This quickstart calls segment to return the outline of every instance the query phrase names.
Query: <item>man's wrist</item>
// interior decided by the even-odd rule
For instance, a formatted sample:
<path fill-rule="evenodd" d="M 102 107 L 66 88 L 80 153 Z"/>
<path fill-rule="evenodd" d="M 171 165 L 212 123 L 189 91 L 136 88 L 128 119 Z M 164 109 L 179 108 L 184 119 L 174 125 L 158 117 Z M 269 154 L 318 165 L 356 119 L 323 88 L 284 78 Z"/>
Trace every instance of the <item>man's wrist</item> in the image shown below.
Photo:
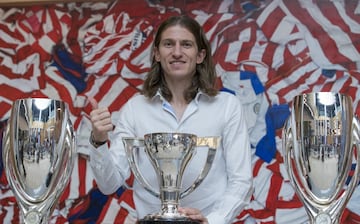
<path fill-rule="evenodd" d="M 108 142 L 106 141 L 95 141 L 94 139 L 93 132 L 91 132 L 89 142 L 90 140 L 90 144 L 94 146 L 96 148 L 97 148 L 106 143 Z"/>

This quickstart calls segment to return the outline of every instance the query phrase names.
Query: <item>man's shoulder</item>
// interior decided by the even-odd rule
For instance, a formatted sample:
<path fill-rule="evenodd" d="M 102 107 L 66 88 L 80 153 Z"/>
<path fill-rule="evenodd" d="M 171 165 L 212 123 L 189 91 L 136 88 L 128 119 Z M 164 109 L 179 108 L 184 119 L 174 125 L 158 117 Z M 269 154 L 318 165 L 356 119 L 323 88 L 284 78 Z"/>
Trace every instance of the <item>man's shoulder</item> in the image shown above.
<path fill-rule="evenodd" d="M 143 106 L 150 103 L 155 99 L 147 97 L 146 96 L 140 93 L 137 93 L 139 94 L 134 95 L 130 98 L 128 99 L 127 104 L 130 105 L 134 106 L 134 105 L 138 106 L 139 105 L 143 105 Z"/>
<path fill-rule="evenodd" d="M 217 95 L 218 98 L 222 100 L 237 101 L 238 101 L 238 98 L 232 93 L 225 91 L 219 91 L 219 93 Z"/>
<path fill-rule="evenodd" d="M 134 95 L 130 98 L 129 98 L 128 102 L 132 102 L 141 101 L 145 100 L 146 98 L 143 94 L 139 93 L 138 93 Z"/>

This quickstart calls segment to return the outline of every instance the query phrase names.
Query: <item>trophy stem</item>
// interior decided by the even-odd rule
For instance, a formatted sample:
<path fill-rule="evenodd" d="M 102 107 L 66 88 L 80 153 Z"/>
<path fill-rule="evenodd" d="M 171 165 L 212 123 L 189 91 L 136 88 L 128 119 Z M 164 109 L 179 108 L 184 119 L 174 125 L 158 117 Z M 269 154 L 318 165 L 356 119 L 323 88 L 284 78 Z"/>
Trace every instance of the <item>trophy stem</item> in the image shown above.
<path fill-rule="evenodd" d="M 161 191 L 161 202 L 162 200 L 161 210 L 163 215 L 168 214 L 172 216 L 176 216 L 178 214 L 179 198 L 179 191 L 173 192 L 165 191 Z"/>
<path fill-rule="evenodd" d="M 51 215 L 49 214 L 41 214 L 40 212 L 33 210 L 31 211 L 27 211 L 26 213 L 22 212 L 21 217 L 20 223 L 25 224 L 46 224 L 48 223 L 48 219 L 47 217 Z"/>
<path fill-rule="evenodd" d="M 179 218 L 181 219 L 185 217 L 178 213 L 178 208 L 179 204 L 181 183 L 182 175 L 183 171 L 182 167 L 184 166 L 181 161 L 177 160 L 160 159 L 158 158 L 156 163 L 157 167 L 158 178 L 160 185 L 160 189 L 161 211 L 161 216 L 174 219 Z"/>
<path fill-rule="evenodd" d="M 48 224 L 50 220 L 50 218 L 55 208 L 55 204 L 58 200 L 58 198 L 53 196 L 49 196 L 48 201 L 43 201 L 43 202 L 27 204 L 25 203 L 23 204 L 22 200 L 18 200 L 18 207 L 19 205 L 21 215 L 20 216 L 20 223 L 23 224 Z"/>
<path fill-rule="evenodd" d="M 310 223 L 313 224 L 339 224 L 340 222 L 340 217 L 335 217 L 337 218 L 332 219 L 329 214 L 325 213 L 320 213 L 315 217 L 309 214 L 310 219 Z"/>

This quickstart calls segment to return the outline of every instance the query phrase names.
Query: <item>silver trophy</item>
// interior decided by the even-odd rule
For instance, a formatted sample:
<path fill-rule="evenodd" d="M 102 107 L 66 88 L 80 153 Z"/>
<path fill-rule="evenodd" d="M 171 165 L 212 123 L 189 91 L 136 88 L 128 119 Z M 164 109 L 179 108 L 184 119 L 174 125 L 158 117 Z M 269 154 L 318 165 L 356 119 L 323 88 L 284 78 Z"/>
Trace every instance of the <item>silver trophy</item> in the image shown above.
<path fill-rule="evenodd" d="M 220 137 L 198 137 L 192 134 L 182 133 L 151 133 L 145 135 L 144 138 L 123 138 L 126 152 L 131 169 L 135 177 L 144 188 L 153 195 L 161 199 L 161 211 L 157 213 L 148 215 L 138 222 L 139 224 L 160 223 L 185 223 L 190 224 L 199 222 L 191 220 L 178 212 L 179 200 L 193 191 L 204 179 L 207 175 L 211 167 L 219 143 Z M 190 187 L 181 192 L 182 182 L 182 177 L 188 163 L 193 156 L 198 146 L 207 146 L 207 158 L 205 164 L 198 177 Z M 153 189 L 143 176 L 139 168 L 138 163 L 139 154 L 144 152 L 140 150 L 144 150 L 152 164 L 158 177 L 159 189 Z"/>
<path fill-rule="evenodd" d="M 57 203 L 67 184 L 72 171 L 75 153 L 75 140 L 74 131 L 64 102 L 56 100 L 41 98 L 28 98 L 16 100 L 13 104 L 10 117 L 3 135 L 3 160 L 6 177 L 13 192 L 20 210 L 20 222 L 27 224 L 43 224 L 48 223 Z"/>
<path fill-rule="evenodd" d="M 353 114 L 352 101 L 350 97 L 339 93 L 325 92 L 318 92 L 295 96 L 293 101 L 291 115 L 284 128 L 282 138 L 285 151 L 285 162 L 289 175 L 291 181 L 297 194 L 302 202 L 309 217 L 310 223 L 323 224 L 338 224 L 346 205 L 359 181 L 360 149 L 359 151 L 360 142 L 359 133 L 360 129 L 359 120 Z M 353 175 L 348 182 L 353 162 L 356 166 Z"/>

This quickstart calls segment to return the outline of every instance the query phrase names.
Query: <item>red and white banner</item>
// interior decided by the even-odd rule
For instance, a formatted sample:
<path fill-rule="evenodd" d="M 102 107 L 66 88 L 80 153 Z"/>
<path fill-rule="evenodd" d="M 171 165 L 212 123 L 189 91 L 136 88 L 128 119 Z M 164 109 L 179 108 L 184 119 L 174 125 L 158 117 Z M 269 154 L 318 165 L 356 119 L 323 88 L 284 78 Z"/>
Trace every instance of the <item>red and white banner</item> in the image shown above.
<path fill-rule="evenodd" d="M 206 1 L 192 0 L 181 1 L 169 0 L 162 1 L 127 0 L 111 2 L 55 4 L 44 7 L 38 5 L 25 7 L 4 8 L 0 10 L 0 126 L 3 130 L 10 113 L 12 102 L 20 98 L 43 96 L 62 100 L 69 104 L 69 110 L 76 131 L 78 154 L 71 180 L 52 218 L 52 223 L 134 223 L 136 216 L 131 191 L 122 188 L 112 195 L 103 195 L 97 188 L 87 160 L 88 141 L 91 126 L 87 117 L 91 109 L 86 97 L 94 97 L 101 106 L 107 106 L 115 116 L 126 101 L 140 90 L 144 77 L 150 66 L 150 52 L 154 33 L 161 20 L 169 16 L 185 13 L 193 17 L 202 25 L 211 44 L 221 87 L 236 94 L 247 110 L 250 137 L 253 148 L 253 169 L 255 190 L 250 204 L 237 218 L 237 223 L 305 223 L 308 218 L 288 179 L 283 162 L 283 150 L 281 144 L 281 128 L 285 118 L 287 106 L 295 95 L 316 91 L 329 91 L 340 92 L 351 96 L 356 115 L 360 116 L 360 2 L 356 1 L 257 0 Z M 0 193 L 0 223 L 19 223 L 19 211 L 1 166 Z M 360 223 L 359 194 L 357 189 L 343 215 L 343 223 Z"/>

